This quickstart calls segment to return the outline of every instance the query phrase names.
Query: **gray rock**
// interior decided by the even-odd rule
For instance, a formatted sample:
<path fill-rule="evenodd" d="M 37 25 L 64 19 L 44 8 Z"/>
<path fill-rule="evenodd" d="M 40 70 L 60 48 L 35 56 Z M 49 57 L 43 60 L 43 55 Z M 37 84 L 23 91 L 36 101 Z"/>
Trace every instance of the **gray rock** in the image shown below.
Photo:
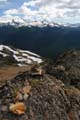
<path fill-rule="evenodd" d="M 24 94 L 23 97 L 24 100 L 26 101 L 28 99 L 29 95 L 28 94 Z"/>
<path fill-rule="evenodd" d="M 1 107 L 1 111 L 3 112 L 7 112 L 8 111 L 8 107 L 4 105 L 2 106 Z"/>

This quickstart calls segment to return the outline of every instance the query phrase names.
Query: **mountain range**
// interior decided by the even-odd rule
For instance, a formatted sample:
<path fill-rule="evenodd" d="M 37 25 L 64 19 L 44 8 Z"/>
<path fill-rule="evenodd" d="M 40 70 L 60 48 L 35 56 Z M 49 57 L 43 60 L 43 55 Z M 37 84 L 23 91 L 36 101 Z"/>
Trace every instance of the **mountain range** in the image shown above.
<path fill-rule="evenodd" d="M 42 27 L 46 26 L 44 27 L 49 26 L 58 26 L 56 27 L 62 26 L 66 26 L 68 25 L 64 25 L 59 23 L 59 24 L 54 22 L 50 22 L 46 20 L 42 21 L 44 20 L 40 21 L 34 20 L 28 20 L 27 18 L 27 20 L 18 16 L 13 16 L 15 17 L 8 18 L 4 17 L 3 19 L 0 19 L 0 26 L 10 25 L 15 27 L 28 26 L 28 27 L 35 26 Z"/>
<path fill-rule="evenodd" d="M 36 21 L 27 21 L 19 18 L 15 18 L 10 20 L 0 21 L 0 44 L 11 45 L 17 48 L 24 49 L 31 51 L 40 55 L 44 57 L 52 58 L 58 56 L 58 54 L 59 54 L 69 49 L 80 49 L 80 25 L 78 24 L 70 24 L 62 25 L 64 24 L 51 23 L 47 21 L 40 21 L 42 22 Z"/>

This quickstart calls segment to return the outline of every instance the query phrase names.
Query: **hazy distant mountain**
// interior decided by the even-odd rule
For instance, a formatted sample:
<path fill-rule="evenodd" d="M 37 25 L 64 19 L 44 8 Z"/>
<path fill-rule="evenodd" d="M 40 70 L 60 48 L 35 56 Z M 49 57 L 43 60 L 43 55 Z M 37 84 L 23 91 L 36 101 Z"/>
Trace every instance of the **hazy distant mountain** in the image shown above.
<path fill-rule="evenodd" d="M 0 19 L 0 26 L 7 26 L 8 25 L 13 26 L 19 28 L 17 27 L 26 26 L 30 27 L 33 26 L 44 27 L 49 26 L 53 27 L 54 26 L 58 27 L 61 26 L 65 26 L 67 25 L 63 25 L 59 23 L 59 24 L 54 22 L 50 22 L 46 20 L 45 21 L 41 20 L 43 21 L 37 21 L 35 20 L 31 21 L 33 20 L 24 19 L 18 16 L 16 16 L 9 18 L 5 18 L 5 17 L 2 19 Z"/>

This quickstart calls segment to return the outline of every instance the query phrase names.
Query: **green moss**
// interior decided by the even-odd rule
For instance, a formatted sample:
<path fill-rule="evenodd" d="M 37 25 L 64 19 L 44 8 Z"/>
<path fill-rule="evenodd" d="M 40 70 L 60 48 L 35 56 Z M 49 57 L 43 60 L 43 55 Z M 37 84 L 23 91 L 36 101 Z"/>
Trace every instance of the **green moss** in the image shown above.
<path fill-rule="evenodd" d="M 41 83 L 41 81 L 36 79 L 32 79 L 34 80 L 31 80 L 31 85 L 32 87 L 36 87 L 40 85 Z"/>
<path fill-rule="evenodd" d="M 15 86 L 11 86 L 10 89 L 11 92 L 13 97 L 15 97 L 18 90 L 19 89 Z"/>

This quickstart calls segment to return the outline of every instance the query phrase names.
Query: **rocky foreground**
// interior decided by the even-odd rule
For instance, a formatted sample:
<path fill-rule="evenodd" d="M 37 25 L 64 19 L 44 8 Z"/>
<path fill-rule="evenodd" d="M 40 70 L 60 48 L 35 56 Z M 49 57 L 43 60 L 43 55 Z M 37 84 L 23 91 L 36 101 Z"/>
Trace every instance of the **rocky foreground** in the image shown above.
<path fill-rule="evenodd" d="M 41 68 L 43 67 L 36 66 L 40 68 L 38 70 L 38 68 L 23 72 L 20 73 L 10 80 L 7 80 L 1 84 L 0 85 L 0 120 L 80 120 L 80 90 L 77 86 L 70 84 L 69 85 L 64 82 L 64 77 L 66 81 L 67 80 L 66 78 L 71 81 L 74 76 L 69 78 L 68 73 L 67 75 L 68 77 L 65 76 L 65 73 L 64 75 L 65 77 L 62 76 L 62 73 L 66 72 L 66 66 L 64 66 L 68 64 L 63 64 L 61 63 L 66 63 L 64 62 L 56 62 L 55 66 L 54 64 L 54 69 L 51 69 L 51 72 L 49 68 L 51 68 L 53 67 L 49 65 L 46 67 Z M 70 52 L 68 55 L 69 61 L 72 57 L 74 61 L 79 59 L 76 58 L 78 57 L 77 53 L 74 54 Z M 70 71 L 71 67 L 69 66 L 67 71 L 70 73 Z M 76 69 L 80 69 L 77 66 L 77 62 L 75 62 L 76 66 Z M 72 64 L 72 59 L 71 61 L 71 66 L 73 67 L 74 64 Z M 66 62 L 68 62 L 68 59 L 65 58 L 67 57 L 62 57 L 67 60 Z M 45 72 L 44 72 L 43 68 L 45 68 Z M 71 74 L 76 76 L 75 72 L 74 74 Z M 69 56 L 70 54 L 72 55 L 73 54 L 73 56 Z M 53 71 L 54 74 L 52 74 L 52 70 Z M 62 58 L 58 60 L 62 60 Z M 76 84 L 77 82 L 75 78 Z"/>

